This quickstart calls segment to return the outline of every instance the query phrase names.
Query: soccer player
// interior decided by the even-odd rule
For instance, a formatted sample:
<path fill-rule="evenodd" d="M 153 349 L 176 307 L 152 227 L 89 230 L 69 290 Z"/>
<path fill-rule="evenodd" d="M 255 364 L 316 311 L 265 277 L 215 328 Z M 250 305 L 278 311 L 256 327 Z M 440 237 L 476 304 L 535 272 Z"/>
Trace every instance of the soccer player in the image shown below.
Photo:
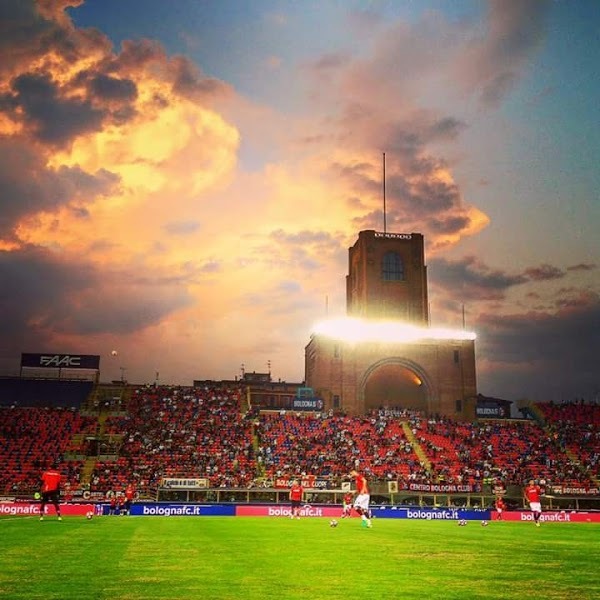
<path fill-rule="evenodd" d="M 132 484 L 128 484 L 124 492 L 125 498 L 123 510 L 125 515 L 130 515 L 131 507 L 135 494 L 135 490 Z"/>
<path fill-rule="evenodd" d="M 353 507 L 360 516 L 361 516 L 362 526 L 370 528 L 372 526 L 371 519 L 371 514 L 369 506 L 370 500 L 370 494 L 366 477 L 355 470 L 352 470 L 350 474 L 355 480 L 357 496 L 355 498 Z"/>
<path fill-rule="evenodd" d="M 300 519 L 300 510 L 303 493 L 303 489 L 302 486 L 296 478 L 292 483 L 289 494 L 289 498 L 291 502 L 291 519 L 295 518 Z"/>
<path fill-rule="evenodd" d="M 108 514 L 112 516 L 116 514 L 117 506 L 117 500 L 116 493 L 113 492 L 108 499 L 109 499 L 109 507 Z"/>
<path fill-rule="evenodd" d="M 343 508 L 341 518 L 351 517 L 353 499 L 354 495 L 350 491 L 344 495 L 343 500 Z"/>
<path fill-rule="evenodd" d="M 534 518 L 535 524 L 538 528 L 540 525 L 540 517 L 542 512 L 541 503 L 541 496 L 542 492 L 540 487 L 536 485 L 534 480 L 530 480 L 529 485 L 525 488 L 524 493 L 526 501 L 528 502 Z"/>
<path fill-rule="evenodd" d="M 495 502 L 495 506 L 497 514 L 497 520 L 502 520 L 503 516 L 503 512 L 506 508 L 506 504 L 501 496 L 498 496 Z"/>
<path fill-rule="evenodd" d="M 41 477 L 42 486 L 41 489 L 40 512 L 40 521 L 44 520 L 45 508 L 48 503 L 52 503 L 54 505 L 59 522 L 62 520 L 60 506 L 60 496 L 61 474 L 57 469 L 56 465 L 52 465 L 49 469 L 44 472 Z"/>

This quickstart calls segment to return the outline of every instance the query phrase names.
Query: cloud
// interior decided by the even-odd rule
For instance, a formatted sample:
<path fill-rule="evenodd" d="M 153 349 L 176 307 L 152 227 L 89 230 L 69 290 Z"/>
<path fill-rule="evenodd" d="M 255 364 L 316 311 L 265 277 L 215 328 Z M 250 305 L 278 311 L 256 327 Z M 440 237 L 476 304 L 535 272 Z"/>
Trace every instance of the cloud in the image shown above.
<path fill-rule="evenodd" d="M 4 293 L 0 302 L 3 319 L 3 340 L 15 350 L 21 347 L 23 340 L 35 340 L 36 346 L 46 346 L 57 336 L 72 334 L 83 336 L 101 333 L 127 334 L 147 326 L 189 303 L 190 299 L 182 283 L 156 276 L 144 279 L 130 272 L 102 270 L 82 257 L 78 261 L 71 257 L 67 262 L 49 251 L 27 246 L 18 251 L 0 252 L 0 276 L 5 290 L 11 290 L 10 295 Z"/>
<path fill-rule="evenodd" d="M 551 265 L 545 264 L 538 267 L 525 269 L 525 274 L 530 280 L 537 281 L 544 281 L 563 278 L 565 275 L 564 271 Z"/>
<path fill-rule="evenodd" d="M 97 74 L 90 80 L 90 90 L 92 94 L 102 100 L 108 101 L 131 102 L 135 100 L 137 96 L 137 88 L 134 81 L 127 79 L 121 79 L 104 74 Z"/>
<path fill-rule="evenodd" d="M 495 106 L 511 91 L 522 76 L 532 55 L 539 47 L 544 37 L 545 21 L 551 5 L 550 0 L 541 0 L 533 2 L 523 2 L 519 0 L 490 0 L 486 25 L 481 32 L 473 36 L 457 62 L 457 75 L 467 89 L 478 95 L 482 105 Z"/>
<path fill-rule="evenodd" d="M 197 232 L 200 228 L 200 223 L 196 221 L 175 221 L 164 224 L 164 230 L 168 233 L 174 235 L 186 235 L 191 234 Z"/>
<path fill-rule="evenodd" d="M 63 145 L 79 135 L 98 130 L 103 122 L 104 112 L 95 108 L 86 100 L 64 98 L 60 96 L 58 88 L 49 75 L 25 74 L 15 78 L 12 83 L 12 96 L 5 100 L 5 104 L 11 104 L 11 118 L 20 124 L 41 142 L 50 144 Z"/>
<path fill-rule="evenodd" d="M 281 81 L 292 75 L 299 88 L 310 87 L 307 105 L 295 97 L 293 113 L 244 98 L 229 83 L 206 75 L 188 56 L 168 54 L 157 40 L 124 40 L 118 50 L 100 30 L 76 28 L 68 15 L 78 0 L 32 2 L 8 0 L 0 5 L 0 274 L 11 292 L 0 301 L 4 315 L 0 357 L 38 349 L 99 352 L 118 347 L 121 364 L 140 379 L 159 365 L 162 379 L 181 382 L 203 377 L 232 377 L 232 363 L 275 364 L 290 378 L 302 380 L 303 350 L 315 317 L 343 312 L 348 250 L 359 230 L 383 228 L 382 152 L 386 153 L 386 217 L 389 230 L 423 232 L 427 241 L 431 300 L 443 316 L 460 314 L 460 303 L 467 303 L 469 322 L 483 332 L 479 343 L 484 381 L 498 384 L 498 396 L 507 380 L 517 387 L 511 370 L 533 371 L 536 365 L 548 380 L 554 353 L 527 366 L 545 326 L 566 333 L 595 320 L 595 288 L 584 280 L 598 267 L 589 261 L 565 267 L 548 264 L 502 269 L 490 266 L 484 252 L 453 261 L 446 252 L 486 228 L 491 221 L 457 176 L 458 149 L 472 126 L 471 98 L 481 99 L 483 115 L 501 101 L 524 73 L 543 34 L 545 3 L 523 3 L 493 3 L 485 21 L 448 21 L 439 12 L 427 11 L 415 22 L 383 19 L 373 11 L 351 14 L 352 43 L 346 48 L 332 46 L 294 73 L 290 53 L 279 63 L 277 47 L 261 53 L 256 64 L 269 55 Z M 294 24 L 273 14 L 266 21 L 293 34 Z M 532 339 L 518 349 L 519 327 Z M 595 342 L 588 331 L 581 343 Z"/>
<path fill-rule="evenodd" d="M 434 305 L 433 318 L 457 325 L 462 311 L 466 310 L 468 328 L 477 332 L 476 350 L 479 381 L 485 383 L 482 392 L 508 398 L 528 397 L 535 400 L 569 400 L 576 396 L 594 397 L 597 387 L 594 362 L 600 347 L 600 292 L 581 285 L 554 286 L 554 282 L 578 278 L 579 269 L 562 269 L 546 264 L 513 272 L 489 267 L 481 260 L 471 256 L 455 261 L 436 256 L 428 262 L 430 297 Z M 518 291 L 523 298 L 515 303 L 514 296 Z M 548 286 L 542 292 L 541 284 Z"/>
<path fill-rule="evenodd" d="M 313 78 L 315 104 L 327 112 L 314 129 L 302 132 L 304 142 L 332 147 L 329 160 L 331 173 L 337 184 L 347 188 L 349 198 L 358 196 L 365 209 L 363 215 L 353 215 L 353 222 L 369 228 L 379 227 L 382 220 L 382 153 L 386 153 L 386 216 L 391 226 L 424 232 L 433 248 L 454 245 L 463 237 L 472 236 L 488 225 L 489 217 L 466 201 L 453 175 L 449 161 L 434 152 L 434 148 L 446 143 L 456 142 L 469 125 L 462 117 L 444 112 L 443 108 L 424 108 L 419 101 L 422 85 L 431 77 L 437 76 L 443 64 L 456 54 L 456 34 L 451 26 L 437 15 L 429 14 L 413 27 L 399 20 L 377 29 L 378 35 L 365 44 L 365 55 L 359 58 L 347 53 L 328 53 L 313 61 L 306 69 Z"/>
<path fill-rule="evenodd" d="M 594 264 L 580 263 L 581 264 L 574 265 L 567 267 L 568 272 L 569 271 L 576 271 L 585 272 L 594 270 L 598 267 Z"/>
<path fill-rule="evenodd" d="M 0 68 L 0 237 L 2 280 L 11 293 L 2 299 L 6 322 L 2 327 L 3 351 L 19 349 L 28 339 L 36 347 L 68 342 L 79 347 L 111 335 L 132 335 L 146 330 L 192 305 L 190 287 L 218 272 L 219 263 L 209 257 L 192 265 L 193 248 L 183 249 L 175 240 L 199 235 L 197 197 L 226 176 L 234 163 L 239 138 L 235 129 L 209 107 L 210 101 L 229 93 L 230 87 L 206 76 L 185 57 L 167 57 L 159 44 L 148 42 L 124 42 L 122 53 L 114 54 L 110 41 L 97 30 L 76 30 L 64 9 L 78 2 L 3 2 L 3 23 L 10 23 L 0 45 L 12 41 Z"/>
<path fill-rule="evenodd" d="M 503 395 L 515 398 L 524 397 L 539 401 L 550 400 L 572 400 L 577 397 L 592 398 L 598 392 L 597 357 L 600 346 L 600 298 L 597 294 L 582 292 L 554 313 L 532 311 L 502 315 L 484 313 L 478 318 L 477 325 L 482 332 L 477 341 L 479 373 L 485 379 L 489 389 L 502 390 Z"/>
<path fill-rule="evenodd" d="M 480 260 L 472 256 L 457 260 L 449 260 L 442 257 L 435 257 L 430 260 L 428 267 L 437 284 L 445 288 L 450 294 L 459 295 L 466 300 L 479 300 L 503 299 L 505 292 L 511 288 L 531 282 L 540 282 L 558 280 L 565 278 L 568 272 L 586 271 L 591 269 L 589 265 L 570 267 L 565 270 L 549 264 L 526 268 L 520 273 L 510 273 L 497 269 L 492 269 Z"/>
<path fill-rule="evenodd" d="M 77 165 L 71 167 L 63 165 L 55 169 L 47 167 L 45 156 L 37 148 L 21 138 L 0 138 L 0 238 L 14 239 L 16 226 L 25 217 L 45 211 L 53 211 L 74 201 L 86 202 L 87 198 L 106 195 L 118 188 L 119 176 L 104 169 L 99 169 L 94 173 L 87 172 Z"/>
<path fill-rule="evenodd" d="M 498 269 L 492 269 L 473 256 L 469 256 L 462 259 L 453 261 L 440 257 L 431 259 L 428 263 L 428 269 L 430 273 L 430 280 L 435 280 L 435 285 L 440 286 L 451 296 L 464 301 L 499 300 L 505 299 L 505 292 L 514 286 L 524 284 L 529 279 L 522 274 L 510 274 Z"/>

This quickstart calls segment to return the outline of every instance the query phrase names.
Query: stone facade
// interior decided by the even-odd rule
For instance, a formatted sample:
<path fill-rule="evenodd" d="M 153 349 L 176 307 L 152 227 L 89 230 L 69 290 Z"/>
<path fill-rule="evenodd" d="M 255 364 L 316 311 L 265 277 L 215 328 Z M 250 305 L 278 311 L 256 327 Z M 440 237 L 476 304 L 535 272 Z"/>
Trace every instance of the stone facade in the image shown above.
<path fill-rule="evenodd" d="M 313 388 L 316 395 L 324 400 L 325 408 L 357 415 L 382 406 L 415 409 L 470 420 L 474 419 L 477 393 L 474 340 L 425 338 L 411 343 L 377 342 L 352 343 L 329 336 L 314 334 L 305 349 L 305 365 L 306 385 Z M 423 235 L 414 233 L 403 234 L 362 231 L 353 247 L 349 249 L 349 273 L 346 279 L 348 316 L 369 320 L 395 320 L 426 328 L 429 322 L 427 279 Z"/>
<path fill-rule="evenodd" d="M 421 410 L 429 414 L 437 413 L 461 419 L 473 420 L 477 394 L 474 349 L 473 340 L 431 340 L 402 344 L 388 344 L 368 343 L 354 344 L 314 335 L 306 348 L 306 382 L 324 402 L 325 409 L 345 412 L 349 414 L 363 414 L 372 408 L 383 406 Z"/>

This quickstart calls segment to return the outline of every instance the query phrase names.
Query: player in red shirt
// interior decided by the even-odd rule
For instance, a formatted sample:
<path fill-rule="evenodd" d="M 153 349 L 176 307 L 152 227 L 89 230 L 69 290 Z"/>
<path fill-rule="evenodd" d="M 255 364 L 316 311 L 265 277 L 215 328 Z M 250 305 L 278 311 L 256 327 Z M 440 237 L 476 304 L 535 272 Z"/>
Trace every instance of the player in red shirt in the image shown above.
<path fill-rule="evenodd" d="M 124 492 L 125 498 L 124 507 L 123 505 L 124 514 L 130 515 L 131 507 L 133 501 L 135 496 L 135 489 L 131 483 L 126 488 Z"/>
<path fill-rule="evenodd" d="M 534 480 L 531 480 L 524 490 L 524 496 L 529 505 L 534 517 L 535 525 L 539 527 L 540 525 L 540 517 L 542 512 L 541 503 L 541 498 L 542 492 L 540 487 L 535 484 Z"/>
<path fill-rule="evenodd" d="M 500 496 L 496 498 L 495 506 L 497 513 L 497 520 L 502 520 L 503 516 L 503 512 L 506 508 L 506 504 L 501 496 Z"/>
<path fill-rule="evenodd" d="M 343 500 L 343 508 L 341 517 L 343 518 L 350 517 L 351 515 L 353 501 L 354 495 L 350 492 L 344 495 Z"/>
<path fill-rule="evenodd" d="M 109 500 L 109 509 L 108 514 L 111 515 L 115 515 L 117 508 L 117 500 L 116 493 L 111 493 L 110 497 L 108 498 Z"/>
<path fill-rule="evenodd" d="M 54 505 L 59 521 L 62 520 L 60 508 L 60 489 L 62 476 L 54 464 L 53 466 L 44 472 L 41 477 L 41 481 L 42 485 L 41 489 L 40 512 L 40 521 L 44 520 L 45 509 L 47 504 L 51 503 Z"/>
<path fill-rule="evenodd" d="M 354 508 L 361 517 L 362 525 L 369 528 L 372 526 L 371 519 L 371 512 L 369 507 L 370 501 L 370 494 L 367 481 L 364 475 L 360 474 L 355 470 L 352 470 L 350 474 L 355 480 L 357 496 L 354 501 Z"/>
<path fill-rule="evenodd" d="M 295 518 L 300 519 L 300 510 L 303 494 L 303 488 L 301 484 L 297 480 L 293 480 L 289 493 L 289 498 L 291 502 L 291 519 Z"/>

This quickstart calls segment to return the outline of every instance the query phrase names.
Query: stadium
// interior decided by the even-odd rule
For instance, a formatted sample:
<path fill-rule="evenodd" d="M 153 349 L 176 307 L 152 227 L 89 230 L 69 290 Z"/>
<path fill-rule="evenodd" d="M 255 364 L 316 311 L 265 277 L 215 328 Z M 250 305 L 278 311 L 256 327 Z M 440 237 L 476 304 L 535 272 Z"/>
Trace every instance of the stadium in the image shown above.
<path fill-rule="evenodd" d="M 482 545 L 498 544 L 505 549 L 501 559 L 508 561 L 524 538 L 538 550 L 555 539 L 529 540 L 533 518 L 523 488 L 533 479 L 541 490 L 541 524 L 576 545 L 556 560 L 570 561 L 575 548 L 588 548 L 600 522 L 600 405 L 585 403 L 532 403 L 519 406 L 520 418 L 511 418 L 510 402 L 477 394 L 473 332 L 430 329 L 422 235 L 363 231 L 350 251 L 347 284 L 348 320 L 318 324 L 305 348 L 306 379 L 297 383 L 273 382 L 270 373 L 245 373 L 228 381 L 197 380 L 187 387 L 153 382 L 101 381 L 101 355 L 22 353 L 20 377 L 0 377 L 0 456 L 4 466 L 0 479 L 0 511 L 7 553 L 19 535 L 45 536 L 37 517 L 52 521 L 56 511 L 50 504 L 42 516 L 37 498 L 41 472 L 54 462 L 62 475 L 62 511 L 67 525 L 74 523 L 73 538 L 61 537 L 61 544 L 78 554 L 77 538 L 99 549 L 92 560 L 101 562 L 113 536 L 154 536 L 151 551 L 133 559 L 147 565 L 139 580 L 125 578 L 138 591 L 125 596 L 104 581 L 99 597 L 171 598 L 188 597 L 271 597 L 282 583 L 253 580 L 245 594 L 240 589 L 248 570 L 237 566 L 217 573 L 205 589 L 199 583 L 198 565 L 187 565 L 190 581 L 175 589 L 157 573 L 151 554 L 160 548 L 161 557 L 179 555 L 188 535 L 198 544 L 225 544 L 224 552 L 243 562 L 245 554 L 278 553 L 282 537 L 299 550 L 297 578 L 307 569 L 320 570 L 318 557 L 326 553 L 331 564 L 346 546 L 367 543 L 383 578 L 377 585 L 366 579 L 358 587 L 373 597 L 389 597 L 395 588 L 393 563 L 376 553 L 388 543 L 407 560 L 413 551 L 398 543 L 401 536 L 420 536 L 414 552 L 422 558 L 443 549 L 483 561 Z M 345 495 L 353 490 L 355 469 L 369 481 L 373 536 L 382 535 L 378 542 L 364 542 L 357 512 L 339 525 Z M 306 589 L 316 597 L 353 597 L 328 568 L 328 580 L 307 578 Z M 424 596 L 407 588 L 402 597 L 461 597 L 466 571 L 447 572 L 437 563 L 438 577 L 453 576 L 459 584 L 446 595 L 438 594 L 435 583 Z M 291 531 L 289 492 L 294 480 L 303 487 L 298 527 Z M 588 568 L 596 550 L 581 554 L 579 597 L 592 597 Z M 34 597 L 32 589 L 19 592 L 12 573 L 1 586 L 10 598 Z M 449 526 L 492 523 L 482 540 L 482 528 L 467 528 L 465 535 Z M 521 597 L 528 586 L 515 580 L 505 597 Z M 143 577 L 156 577 L 159 586 L 150 594 Z M 72 587 L 47 597 L 79 597 Z M 480 584 L 480 597 L 501 597 Z M 262 557 L 274 569 L 282 569 L 280 562 Z M 409 579 L 419 580 L 424 572 L 417 568 Z M 197 518 L 208 538 L 198 537 Z M 335 522 L 335 541 L 326 525 Z M 505 504 L 503 512 L 496 509 L 499 497 Z M 473 548 L 459 549 L 466 538 Z M 301 597 L 299 590 L 280 597 Z M 240 543 L 240 536 L 250 539 L 248 547 Z M 491 530 L 503 531 L 495 541 Z M 560 582 L 547 588 L 562 590 Z"/>

